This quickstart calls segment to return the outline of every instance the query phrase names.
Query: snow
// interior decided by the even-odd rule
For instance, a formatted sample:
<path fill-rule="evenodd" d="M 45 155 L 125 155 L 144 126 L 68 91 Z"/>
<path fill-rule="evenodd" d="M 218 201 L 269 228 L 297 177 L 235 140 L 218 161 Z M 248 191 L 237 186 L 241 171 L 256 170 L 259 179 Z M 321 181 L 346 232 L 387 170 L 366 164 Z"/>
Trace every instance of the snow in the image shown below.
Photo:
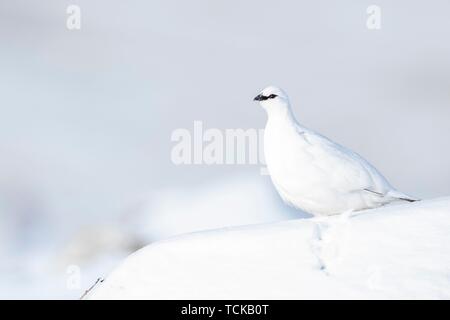
<path fill-rule="evenodd" d="M 39 213 L 39 207 L 33 208 L 31 203 L 24 202 L 26 198 L 23 194 L 15 201 L 10 201 L 0 204 L 16 206 L 16 210 L 0 210 L 0 261 L 4 262 L 0 266 L 0 298 L 11 299 L 15 298 L 38 299 L 77 299 L 99 278 L 103 278 L 122 260 L 131 253 L 149 243 L 184 233 L 242 225 L 265 223 L 310 216 L 292 208 L 286 207 L 273 188 L 269 176 L 261 176 L 253 173 L 230 176 L 226 179 L 211 179 L 206 183 L 191 186 L 188 190 L 181 187 L 168 187 L 149 191 L 132 197 L 120 214 L 113 212 L 98 217 L 92 216 L 88 222 L 82 223 L 84 216 L 77 222 L 76 217 L 68 217 L 66 223 L 61 223 L 51 220 L 47 222 L 43 213 L 34 217 L 42 223 L 31 226 L 27 223 L 29 208 Z M 28 241 L 23 240 L 26 233 Z M 26 210 L 20 210 L 23 206 Z"/>
<path fill-rule="evenodd" d="M 368 299 L 450 299 L 450 197 L 408 204 L 395 205 L 359 212 L 359 214 L 294 220 L 250 226 L 236 227 L 187 234 L 154 243 L 132 254 L 89 294 L 89 299 L 317 299 Z"/>

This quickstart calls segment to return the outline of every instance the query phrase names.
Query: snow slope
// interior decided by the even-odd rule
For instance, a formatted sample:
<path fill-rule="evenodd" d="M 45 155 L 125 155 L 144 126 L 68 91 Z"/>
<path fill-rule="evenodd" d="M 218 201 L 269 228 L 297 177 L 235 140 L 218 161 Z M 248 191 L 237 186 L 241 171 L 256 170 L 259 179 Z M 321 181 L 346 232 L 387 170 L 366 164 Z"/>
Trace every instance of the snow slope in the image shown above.
<path fill-rule="evenodd" d="M 132 254 L 100 285 L 90 293 L 89 298 L 94 299 L 313 299 L 317 298 L 360 299 L 428 298 L 433 299 L 450 298 L 450 197 L 364 211 L 352 216 L 340 216 L 294 220 L 270 224 L 223 229 L 189 234 L 154 243 Z"/>

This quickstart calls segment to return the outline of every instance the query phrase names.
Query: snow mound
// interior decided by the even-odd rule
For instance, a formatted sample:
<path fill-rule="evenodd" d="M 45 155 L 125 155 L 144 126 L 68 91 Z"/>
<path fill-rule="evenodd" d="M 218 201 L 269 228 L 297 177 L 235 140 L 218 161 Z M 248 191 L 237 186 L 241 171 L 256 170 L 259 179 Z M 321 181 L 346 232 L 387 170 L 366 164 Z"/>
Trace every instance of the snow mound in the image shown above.
<path fill-rule="evenodd" d="M 100 285 L 91 292 L 89 298 L 94 299 L 379 299 L 413 299 L 417 298 L 436 299 L 450 299 L 450 197 L 364 211 L 352 216 L 340 216 L 294 220 L 269 224 L 225 229 L 189 234 L 154 243 L 132 254 Z"/>

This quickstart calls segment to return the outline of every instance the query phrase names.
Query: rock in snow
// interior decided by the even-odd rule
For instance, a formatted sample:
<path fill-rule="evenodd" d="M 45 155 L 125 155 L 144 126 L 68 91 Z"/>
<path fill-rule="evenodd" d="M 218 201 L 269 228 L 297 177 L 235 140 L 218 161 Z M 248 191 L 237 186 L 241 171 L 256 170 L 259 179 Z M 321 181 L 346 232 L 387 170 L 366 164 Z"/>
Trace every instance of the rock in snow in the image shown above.
<path fill-rule="evenodd" d="M 450 298 L 450 197 L 363 211 L 351 216 L 339 216 L 293 220 L 269 224 L 230 228 L 189 234 L 154 243 L 131 255 L 96 288 L 88 296 L 92 299 L 317 299 L 385 299 L 428 298 L 435 299 Z"/>

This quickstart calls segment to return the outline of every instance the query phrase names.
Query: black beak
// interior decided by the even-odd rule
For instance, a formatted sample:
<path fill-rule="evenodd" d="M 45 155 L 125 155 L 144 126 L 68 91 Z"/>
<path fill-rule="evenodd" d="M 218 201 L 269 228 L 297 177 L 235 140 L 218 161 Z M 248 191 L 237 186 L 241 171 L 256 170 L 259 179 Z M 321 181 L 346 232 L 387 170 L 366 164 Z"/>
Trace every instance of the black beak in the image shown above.
<path fill-rule="evenodd" d="M 263 101 L 268 99 L 268 98 L 261 94 L 258 95 L 252 100 L 257 101 Z"/>

